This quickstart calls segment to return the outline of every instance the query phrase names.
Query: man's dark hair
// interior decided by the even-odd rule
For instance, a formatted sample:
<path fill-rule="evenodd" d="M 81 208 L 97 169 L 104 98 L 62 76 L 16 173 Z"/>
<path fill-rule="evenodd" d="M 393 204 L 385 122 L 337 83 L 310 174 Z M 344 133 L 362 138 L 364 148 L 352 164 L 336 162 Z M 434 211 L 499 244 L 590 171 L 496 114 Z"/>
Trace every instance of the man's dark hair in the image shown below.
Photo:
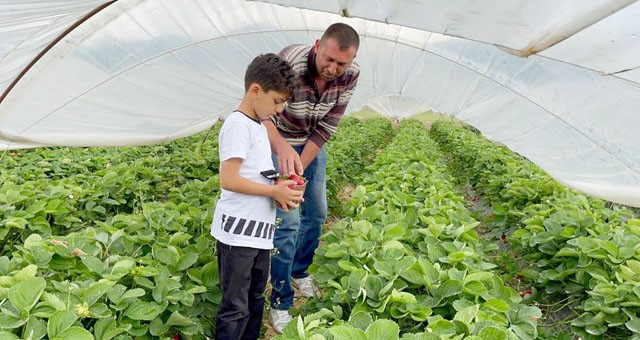
<path fill-rule="evenodd" d="M 258 55 L 248 66 L 244 78 L 246 92 L 252 83 L 256 83 L 261 86 L 263 91 L 267 92 L 272 90 L 284 94 L 291 95 L 297 86 L 297 80 L 289 63 L 277 55 L 272 53 Z"/>
<path fill-rule="evenodd" d="M 342 23 L 334 23 L 327 28 L 322 36 L 321 41 L 324 41 L 329 38 L 335 38 L 341 51 L 347 50 L 351 47 L 359 48 L 359 42 L 360 42 L 358 33 L 350 26 L 346 24 Z"/>

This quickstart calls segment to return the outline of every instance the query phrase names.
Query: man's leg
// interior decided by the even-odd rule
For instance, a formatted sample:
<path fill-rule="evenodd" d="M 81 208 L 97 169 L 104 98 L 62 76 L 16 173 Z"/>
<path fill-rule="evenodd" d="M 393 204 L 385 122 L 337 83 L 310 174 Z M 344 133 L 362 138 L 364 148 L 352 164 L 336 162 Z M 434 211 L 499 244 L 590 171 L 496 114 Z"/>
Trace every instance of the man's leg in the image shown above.
<path fill-rule="evenodd" d="M 306 271 L 312 262 L 315 251 L 319 243 L 319 238 L 322 232 L 322 226 L 326 220 L 327 214 L 326 181 L 326 155 L 324 146 L 305 171 L 304 175 L 308 182 L 305 190 L 304 201 L 301 205 L 300 227 L 298 233 L 296 244 L 296 252 L 293 261 L 291 272 L 291 276 L 297 279 L 309 276 Z"/>
<path fill-rule="evenodd" d="M 271 259 L 271 284 L 272 288 L 271 297 L 271 308 L 279 310 L 288 310 L 293 306 L 294 292 L 291 286 L 291 268 L 296 249 L 296 239 L 298 230 L 300 223 L 299 209 L 293 209 L 288 212 L 285 212 L 278 208 L 276 218 L 276 227 L 274 237 L 274 248 Z M 277 170 L 277 157 L 274 153 L 272 157 L 274 164 Z"/>
<path fill-rule="evenodd" d="M 253 266 L 258 249 L 243 247 L 230 246 L 218 241 L 216 245 L 217 251 L 220 283 L 223 297 L 216 319 L 216 339 L 224 340 L 229 339 L 241 339 L 246 327 L 249 317 L 248 295 L 251 284 L 251 271 L 246 269 Z"/>

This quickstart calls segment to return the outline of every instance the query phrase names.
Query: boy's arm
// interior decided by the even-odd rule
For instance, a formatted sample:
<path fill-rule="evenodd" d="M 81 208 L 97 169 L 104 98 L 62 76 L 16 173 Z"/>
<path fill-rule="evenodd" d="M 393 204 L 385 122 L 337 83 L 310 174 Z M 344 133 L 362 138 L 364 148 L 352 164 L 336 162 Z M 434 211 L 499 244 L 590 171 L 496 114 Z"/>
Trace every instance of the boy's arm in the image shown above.
<path fill-rule="evenodd" d="M 283 181 L 276 185 L 263 184 L 249 180 L 239 175 L 240 167 L 244 159 L 240 158 L 229 158 L 221 163 L 220 174 L 220 184 L 222 188 L 226 190 L 249 195 L 272 197 L 284 207 L 294 208 L 298 207 L 299 203 L 302 199 L 302 192 L 289 189 L 288 186 L 296 183 L 290 180 Z"/>

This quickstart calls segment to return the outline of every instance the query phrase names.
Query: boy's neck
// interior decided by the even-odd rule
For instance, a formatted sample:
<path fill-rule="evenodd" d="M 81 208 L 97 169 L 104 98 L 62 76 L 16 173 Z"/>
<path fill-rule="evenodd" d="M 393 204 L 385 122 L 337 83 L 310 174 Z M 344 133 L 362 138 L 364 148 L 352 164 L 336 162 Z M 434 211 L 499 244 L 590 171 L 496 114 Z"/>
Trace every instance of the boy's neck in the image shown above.
<path fill-rule="evenodd" d="M 255 119 L 253 120 L 258 120 L 258 117 L 256 113 L 251 106 L 252 105 L 249 105 L 243 101 L 242 101 L 238 107 L 237 110 L 243 113 L 250 118 Z"/>

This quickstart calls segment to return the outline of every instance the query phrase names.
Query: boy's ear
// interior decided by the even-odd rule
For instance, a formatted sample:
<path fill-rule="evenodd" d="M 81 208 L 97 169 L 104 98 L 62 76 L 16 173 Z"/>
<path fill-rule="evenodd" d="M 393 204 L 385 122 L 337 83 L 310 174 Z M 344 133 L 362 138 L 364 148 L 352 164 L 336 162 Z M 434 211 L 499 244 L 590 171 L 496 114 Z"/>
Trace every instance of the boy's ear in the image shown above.
<path fill-rule="evenodd" d="M 257 95 L 262 89 L 260 85 L 256 83 L 252 83 L 249 87 L 248 93 L 252 95 Z"/>

